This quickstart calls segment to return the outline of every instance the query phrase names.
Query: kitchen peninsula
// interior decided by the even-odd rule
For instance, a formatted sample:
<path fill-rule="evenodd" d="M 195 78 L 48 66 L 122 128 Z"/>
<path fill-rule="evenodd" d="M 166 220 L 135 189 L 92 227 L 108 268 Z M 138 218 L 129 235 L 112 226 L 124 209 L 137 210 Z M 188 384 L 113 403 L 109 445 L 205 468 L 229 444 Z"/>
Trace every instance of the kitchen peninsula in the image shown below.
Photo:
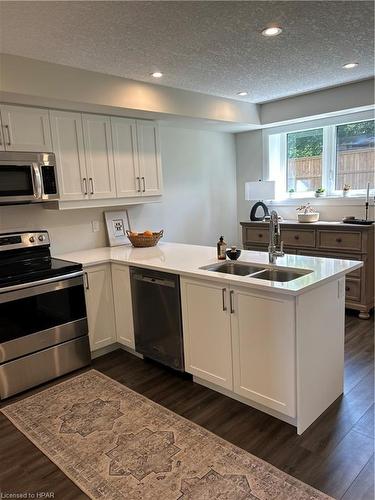
<path fill-rule="evenodd" d="M 268 256 L 265 252 L 244 251 L 234 266 L 251 265 L 254 275 L 268 268 L 286 273 L 288 281 L 276 281 L 209 270 L 210 265 L 218 264 L 215 248 L 211 247 L 161 242 L 157 247 L 136 249 L 128 245 L 112 248 L 101 248 L 64 254 L 58 257 L 82 263 L 86 274 L 86 287 L 90 341 L 92 351 L 102 352 L 121 345 L 126 349 L 135 351 L 129 266 L 178 274 L 180 278 L 185 365 L 185 370 L 193 375 L 195 381 L 292 424 L 300 434 L 316 420 L 343 392 L 344 333 L 345 275 L 362 266 L 363 262 L 295 255 L 286 255 L 278 259 L 276 265 L 268 265 Z"/>

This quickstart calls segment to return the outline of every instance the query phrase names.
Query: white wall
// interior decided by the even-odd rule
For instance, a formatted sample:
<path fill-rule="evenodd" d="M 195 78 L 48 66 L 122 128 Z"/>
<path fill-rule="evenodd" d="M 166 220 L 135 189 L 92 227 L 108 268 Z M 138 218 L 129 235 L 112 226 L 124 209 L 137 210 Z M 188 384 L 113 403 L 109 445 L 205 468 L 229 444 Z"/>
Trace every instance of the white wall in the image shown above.
<path fill-rule="evenodd" d="M 0 54 L 1 77 L 0 82 L 0 97 L 1 101 L 39 106 L 83 111 L 153 119 L 164 117 L 188 117 L 205 121 L 225 122 L 231 124 L 245 123 L 259 126 L 259 110 L 256 104 L 154 84 L 131 80 L 120 77 L 7 54 Z"/>
<path fill-rule="evenodd" d="M 265 103 L 260 105 L 262 125 L 274 124 L 285 122 L 289 120 L 306 120 L 318 115 L 325 116 L 330 113 L 344 113 L 354 109 L 366 108 L 371 109 L 374 104 L 374 79 L 368 79 L 330 88 L 324 89 L 318 91 L 290 97 Z"/>
<path fill-rule="evenodd" d="M 226 133 L 178 128 L 161 127 L 161 148 L 164 183 L 164 195 L 160 203 L 130 207 L 129 212 L 133 229 L 144 230 L 149 228 L 154 230 L 165 229 L 165 240 L 185 243 L 215 245 L 220 235 L 224 235 L 228 243 L 237 241 L 236 178 L 235 141 L 233 134 Z M 45 210 L 41 205 L 24 205 L 0 207 L 0 231 L 22 229 L 46 229 L 50 232 L 53 253 L 58 254 L 70 251 L 105 246 L 107 242 L 103 214 L 104 209 L 87 209 L 63 211 L 55 211 Z M 92 233 L 91 220 L 100 220 L 100 232 Z"/>

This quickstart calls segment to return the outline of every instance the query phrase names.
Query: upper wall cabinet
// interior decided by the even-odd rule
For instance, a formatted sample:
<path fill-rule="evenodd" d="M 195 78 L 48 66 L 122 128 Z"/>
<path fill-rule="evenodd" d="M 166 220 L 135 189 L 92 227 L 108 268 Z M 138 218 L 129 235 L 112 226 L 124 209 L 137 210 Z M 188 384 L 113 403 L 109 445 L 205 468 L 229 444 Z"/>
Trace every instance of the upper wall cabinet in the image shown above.
<path fill-rule="evenodd" d="M 116 198 L 116 190 L 114 164 L 110 117 L 99 115 L 84 114 L 82 117 L 86 161 L 86 165 L 88 180 L 88 192 L 90 197 L 94 199 Z"/>
<path fill-rule="evenodd" d="M 112 133 L 114 156 L 115 169 L 117 192 L 117 197 L 153 196 L 162 194 L 162 177 L 159 142 L 158 129 L 157 125 L 153 122 L 138 120 L 134 120 L 123 118 L 111 117 Z"/>
<path fill-rule="evenodd" d="M 162 194 L 162 174 L 160 156 L 159 140 L 158 127 L 154 122 L 150 122 L 137 120 L 138 155 L 139 159 L 139 168 L 141 183 L 142 196 L 150 196 Z"/>
<path fill-rule="evenodd" d="M 117 194 L 118 197 L 133 197 L 141 195 L 141 187 L 139 169 L 137 143 L 137 139 L 136 120 L 116 117 L 111 117 L 111 121 L 113 148 Z"/>
<path fill-rule="evenodd" d="M 149 201 L 157 201 L 162 192 L 162 176 L 158 127 L 156 122 L 68 111 L 48 110 L 38 108 L 0 104 L 0 151 L 17 151 L 55 152 L 60 194 L 59 200 L 52 208 L 80 208 L 98 206 L 113 206 L 127 204 L 135 204 L 145 202 L 144 197 L 149 197 Z"/>
<path fill-rule="evenodd" d="M 63 200 L 79 200 L 87 198 L 88 194 L 88 183 L 86 171 L 82 124 L 82 118 L 80 113 L 57 111 L 51 111 L 50 114 L 53 146 L 53 150 L 56 156 L 56 160 L 58 167 L 60 198 Z"/>
<path fill-rule="evenodd" d="M 21 151 L 48 152 L 52 152 L 52 145 L 49 121 L 49 111 L 45 109 L 8 105 L 0 105 L 2 128 L 3 132 L 1 149 L 9 151 Z"/>

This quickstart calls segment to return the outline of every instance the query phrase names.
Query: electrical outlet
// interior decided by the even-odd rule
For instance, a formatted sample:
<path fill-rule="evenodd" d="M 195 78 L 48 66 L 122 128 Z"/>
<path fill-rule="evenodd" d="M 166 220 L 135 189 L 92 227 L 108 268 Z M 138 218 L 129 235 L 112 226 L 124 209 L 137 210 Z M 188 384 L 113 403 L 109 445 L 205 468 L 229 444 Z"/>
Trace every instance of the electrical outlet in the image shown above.
<path fill-rule="evenodd" d="M 92 228 L 92 232 L 99 232 L 100 229 L 99 225 L 99 221 L 97 220 L 93 220 L 92 222 L 91 220 Z"/>

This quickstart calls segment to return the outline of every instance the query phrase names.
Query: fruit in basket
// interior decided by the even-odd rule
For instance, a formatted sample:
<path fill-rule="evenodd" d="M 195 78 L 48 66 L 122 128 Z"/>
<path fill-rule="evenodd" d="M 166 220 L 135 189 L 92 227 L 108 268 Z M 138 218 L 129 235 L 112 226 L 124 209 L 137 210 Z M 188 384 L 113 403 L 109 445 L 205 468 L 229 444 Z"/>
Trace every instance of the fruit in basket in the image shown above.
<path fill-rule="evenodd" d="M 139 233 L 134 231 L 131 231 L 130 234 L 130 236 L 138 236 Z"/>
<path fill-rule="evenodd" d="M 146 230 L 143 234 L 143 236 L 150 237 L 154 236 L 153 235 L 153 232 L 149 230 Z"/>

